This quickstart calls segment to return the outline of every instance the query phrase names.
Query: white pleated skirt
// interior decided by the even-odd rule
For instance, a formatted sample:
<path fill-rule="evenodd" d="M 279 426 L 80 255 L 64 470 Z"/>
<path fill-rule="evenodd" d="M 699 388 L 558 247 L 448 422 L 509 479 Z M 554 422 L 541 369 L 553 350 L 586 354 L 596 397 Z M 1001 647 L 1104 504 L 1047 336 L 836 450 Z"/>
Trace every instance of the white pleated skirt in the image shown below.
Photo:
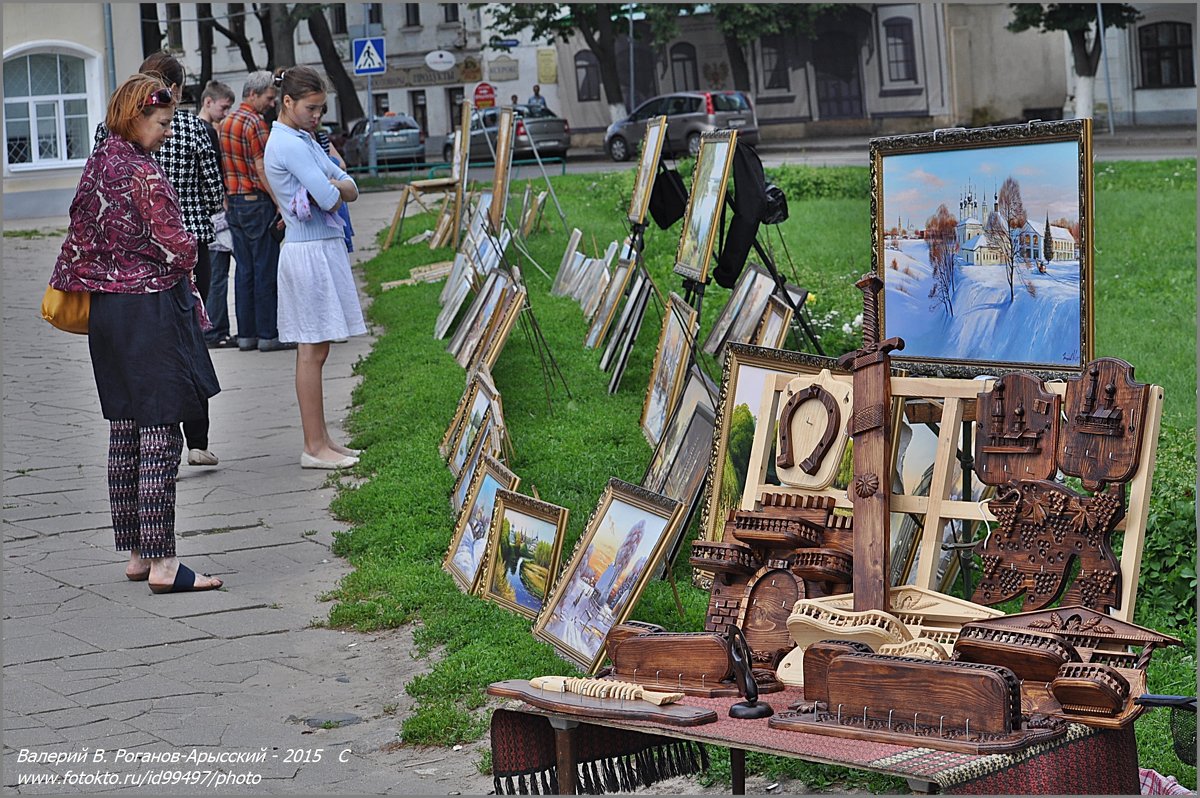
<path fill-rule="evenodd" d="M 316 241 L 284 242 L 280 248 L 277 277 L 279 338 L 281 342 L 319 343 L 363 334 L 367 332 L 343 237 L 314 240 Z"/>

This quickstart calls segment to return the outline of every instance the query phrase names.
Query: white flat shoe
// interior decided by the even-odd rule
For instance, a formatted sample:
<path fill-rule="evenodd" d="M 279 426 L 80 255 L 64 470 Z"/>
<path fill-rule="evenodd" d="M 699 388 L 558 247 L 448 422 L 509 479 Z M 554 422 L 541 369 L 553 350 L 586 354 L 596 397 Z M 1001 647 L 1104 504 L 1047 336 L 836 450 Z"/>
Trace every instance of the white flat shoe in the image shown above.
<path fill-rule="evenodd" d="M 306 452 L 302 452 L 300 459 L 301 468 L 308 469 L 334 470 L 353 466 L 359 461 L 356 457 L 347 455 L 335 460 L 322 460 L 311 455 Z"/>
<path fill-rule="evenodd" d="M 194 448 L 189 450 L 187 460 L 188 465 L 195 466 L 213 466 L 219 463 L 217 456 L 207 449 L 198 449 Z"/>

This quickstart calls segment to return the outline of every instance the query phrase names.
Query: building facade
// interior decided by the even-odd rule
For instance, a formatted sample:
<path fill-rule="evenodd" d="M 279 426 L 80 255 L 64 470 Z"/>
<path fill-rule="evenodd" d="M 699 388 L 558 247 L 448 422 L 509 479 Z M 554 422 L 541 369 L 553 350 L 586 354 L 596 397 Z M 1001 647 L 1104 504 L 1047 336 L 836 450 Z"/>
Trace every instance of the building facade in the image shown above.
<path fill-rule="evenodd" d="M 104 120 L 108 96 L 119 81 L 135 71 L 142 60 L 140 47 L 125 47 L 120 32 L 138 30 L 138 5 L 83 3 L 53 5 L 54 25 L 46 26 L 47 5 L 7 3 L 3 9 L 4 90 L 3 127 L 5 140 L 3 172 L 4 218 L 32 218 L 66 213 L 90 151 L 94 127 Z"/>

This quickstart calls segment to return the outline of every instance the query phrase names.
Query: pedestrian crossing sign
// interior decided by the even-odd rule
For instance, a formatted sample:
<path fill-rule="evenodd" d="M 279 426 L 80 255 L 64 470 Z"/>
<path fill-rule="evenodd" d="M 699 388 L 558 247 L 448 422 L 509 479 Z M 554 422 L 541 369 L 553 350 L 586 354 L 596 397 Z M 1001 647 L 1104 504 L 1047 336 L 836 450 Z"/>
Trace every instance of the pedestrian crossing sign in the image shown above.
<path fill-rule="evenodd" d="M 384 37 L 370 37 L 353 39 L 352 47 L 354 74 L 359 75 L 380 74 L 386 71 Z"/>

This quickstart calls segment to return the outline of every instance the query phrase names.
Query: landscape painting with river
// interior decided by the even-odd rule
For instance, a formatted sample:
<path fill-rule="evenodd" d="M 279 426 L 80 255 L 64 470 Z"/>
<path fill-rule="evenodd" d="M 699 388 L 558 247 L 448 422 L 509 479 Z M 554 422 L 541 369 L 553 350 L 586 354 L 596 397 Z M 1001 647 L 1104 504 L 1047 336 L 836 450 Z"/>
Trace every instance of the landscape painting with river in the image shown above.
<path fill-rule="evenodd" d="M 484 591 L 485 596 L 532 618 L 539 614 L 558 571 L 562 533 L 565 528 L 567 511 L 563 508 L 538 501 L 516 493 L 500 492 L 491 535 L 495 543 L 490 555 Z"/>

